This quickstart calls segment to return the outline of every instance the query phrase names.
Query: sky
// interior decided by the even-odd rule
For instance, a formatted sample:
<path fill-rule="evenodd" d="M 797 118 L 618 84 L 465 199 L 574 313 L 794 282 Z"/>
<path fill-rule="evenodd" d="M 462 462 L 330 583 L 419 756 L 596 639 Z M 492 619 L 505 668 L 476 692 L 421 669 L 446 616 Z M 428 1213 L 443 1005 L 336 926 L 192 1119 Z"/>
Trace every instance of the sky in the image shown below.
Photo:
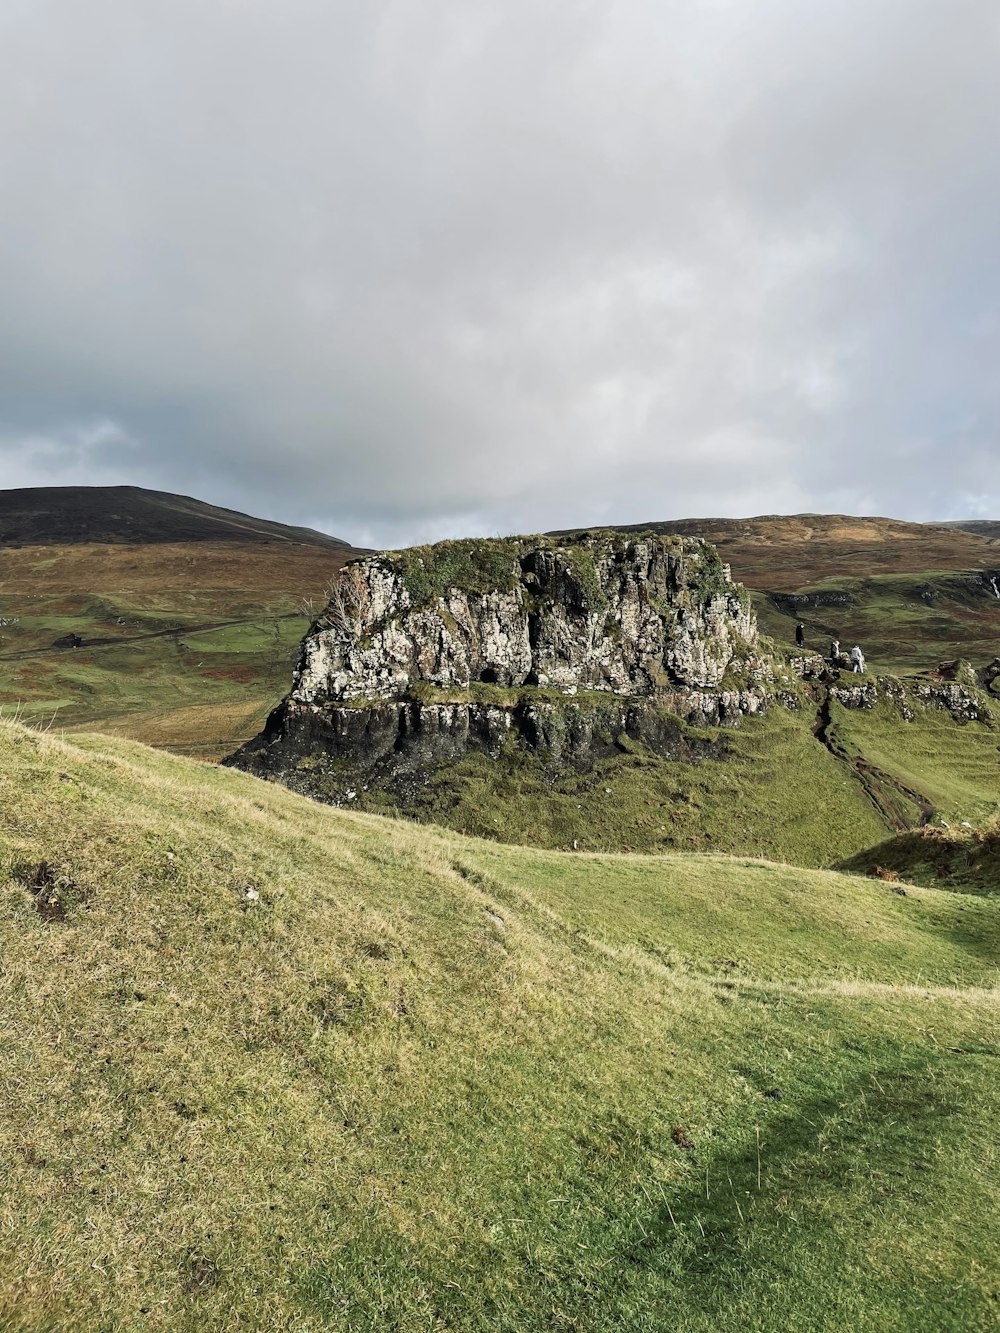
<path fill-rule="evenodd" d="M 0 0 L 0 487 L 128 483 L 170 490 L 375 545 L 667 518 L 806 512 L 872 513 L 919 520 L 1000 516 L 1000 10 L 988 0 L 248 0 Z"/>

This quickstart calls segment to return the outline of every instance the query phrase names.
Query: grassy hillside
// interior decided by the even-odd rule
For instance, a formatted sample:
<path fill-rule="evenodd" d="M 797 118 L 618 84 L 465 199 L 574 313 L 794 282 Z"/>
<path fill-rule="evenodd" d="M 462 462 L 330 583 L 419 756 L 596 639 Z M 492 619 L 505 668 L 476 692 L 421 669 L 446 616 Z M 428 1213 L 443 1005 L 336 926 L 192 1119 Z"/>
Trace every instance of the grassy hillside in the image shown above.
<path fill-rule="evenodd" d="M 0 704 L 18 707 L 24 717 L 68 727 L 94 727 L 206 757 L 219 757 L 253 734 L 287 687 L 293 655 L 308 624 L 303 601 L 322 603 L 324 589 L 351 549 L 335 539 L 241 515 L 182 497 L 124 488 L 74 488 L 0 492 L 0 621 Z"/>
<path fill-rule="evenodd" d="M 797 685 L 794 709 L 773 701 L 766 716 L 744 718 L 736 728 L 682 728 L 677 758 L 666 759 L 640 743 L 620 736 L 612 753 L 581 769 L 566 761 L 559 766 L 511 741 L 496 756 L 474 751 L 423 776 L 389 774 L 362 785 L 355 771 L 333 762 L 326 771 L 314 754 L 302 759 L 303 788 L 334 801 L 381 813 L 401 813 L 469 835 L 563 850 L 658 852 L 669 850 L 706 851 L 766 857 L 808 866 L 826 866 L 879 843 L 889 834 L 935 817 L 980 824 L 996 813 L 1000 799 L 1000 754 L 996 725 L 986 722 L 956 723 L 949 713 L 910 696 L 906 720 L 897 705 L 884 700 L 872 709 L 847 709 L 833 700 L 826 712 L 825 741 L 820 737 L 825 687 Z"/>
<path fill-rule="evenodd" d="M 542 759 L 511 742 L 497 758 L 474 752 L 437 769 L 425 784 L 396 782 L 384 787 L 359 788 L 357 780 L 332 774 L 331 793 L 341 793 L 350 785 L 361 807 L 389 814 L 398 808 L 419 820 L 453 828 L 466 834 L 557 849 L 651 852 L 673 850 L 729 852 L 792 861 L 801 865 L 822 866 L 883 839 L 891 827 L 872 803 L 852 769 L 835 758 L 814 736 L 815 709 L 804 696 L 802 709 L 791 712 L 776 704 L 765 718 L 745 718 L 738 728 L 688 728 L 693 758 L 664 759 L 639 743 L 619 738 L 620 752 L 581 770 L 569 764 L 554 769 Z"/>
<path fill-rule="evenodd" d="M 978 826 L 988 820 L 1000 809 L 1000 735 L 995 725 L 976 722 L 957 725 L 948 713 L 940 709 L 910 702 L 915 717 L 905 722 L 896 706 L 884 701 L 871 710 L 848 710 L 834 703 L 831 710 L 834 736 L 847 751 L 862 757 L 865 764 L 891 776 L 900 787 L 916 794 L 940 816 L 951 822 L 967 821 Z"/>
<path fill-rule="evenodd" d="M 735 519 L 693 519 L 635 525 L 635 529 L 698 536 L 715 543 L 737 579 L 753 590 L 761 627 L 781 642 L 793 643 L 796 622 L 803 622 L 809 647 L 825 652 L 832 636 L 846 645 L 860 641 L 873 668 L 882 671 L 924 670 L 961 655 L 981 665 L 1000 651 L 1000 526 L 991 523 L 919 524 L 890 519 L 827 515 L 798 515 Z"/>
<path fill-rule="evenodd" d="M 843 862 L 840 868 L 880 877 L 889 882 L 901 880 L 969 893 L 1000 895 L 1000 819 L 995 817 L 979 828 L 955 827 L 929 827 L 900 834 Z"/>
<path fill-rule="evenodd" d="M 653 531 L 671 534 L 700 536 L 718 546 L 725 559 L 731 561 L 740 579 L 752 587 L 791 592 L 810 582 L 828 577 L 859 578 L 897 574 L 918 574 L 926 570 L 966 571 L 996 568 L 1000 555 L 992 524 L 922 524 L 888 518 L 817 514 L 813 515 L 770 516 L 742 519 L 686 519 L 635 525 L 620 530 Z"/>
<path fill-rule="evenodd" d="M 804 624 L 808 648 L 826 654 L 830 640 L 836 637 L 845 648 L 860 642 L 873 669 L 898 673 L 928 669 L 961 656 L 981 666 L 1000 654 L 1000 601 L 990 580 L 978 573 L 955 573 L 932 570 L 911 574 L 893 574 L 855 578 L 827 578 L 806 583 L 792 596 L 755 592 L 754 603 L 761 628 L 781 642 L 793 642 L 796 622 Z"/>
<path fill-rule="evenodd" d="M 984 1330 L 996 1327 L 1000 1224 L 995 1110 L 1000 1081 L 997 975 L 1000 923 L 994 900 L 833 874 L 712 856 L 617 857 L 524 850 L 318 806 L 272 785 L 102 736 L 67 743 L 0 723 L 0 913 L 4 988 L 0 1136 L 0 1327 L 12 1330 L 579 1330 Z"/>

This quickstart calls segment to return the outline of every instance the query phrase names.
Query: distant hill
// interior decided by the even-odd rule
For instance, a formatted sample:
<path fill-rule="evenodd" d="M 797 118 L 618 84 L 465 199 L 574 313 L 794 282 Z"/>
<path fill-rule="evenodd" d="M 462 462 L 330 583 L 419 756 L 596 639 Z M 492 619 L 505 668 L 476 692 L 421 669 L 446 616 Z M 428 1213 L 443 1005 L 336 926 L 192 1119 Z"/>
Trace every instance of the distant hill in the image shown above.
<path fill-rule="evenodd" d="M 985 537 L 991 540 L 1000 540 L 1000 520 L 963 520 L 948 523 L 946 526 L 957 528 L 970 533 Z"/>
<path fill-rule="evenodd" d="M 26 488 L 0 491 L 0 547 L 71 545 L 90 543 L 137 545 L 198 542 L 288 543 L 340 550 L 351 549 L 348 542 L 312 529 L 289 526 L 211 505 L 193 498 L 131 486 L 102 487 L 98 486 Z"/>
<path fill-rule="evenodd" d="M 355 549 L 339 539 L 306 528 L 290 527 L 178 495 L 123 486 L 37 488 L 0 491 L 0 709 L 61 725 L 118 732 L 206 757 L 224 753 L 254 733 L 286 688 L 290 659 L 309 623 L 311 607 L 324 604 L 326 585 Z"/>
<path fill-rule="evenodd" d="M 922 524 L 889 518 L 805 514 L 801 515 L 768 515 L 743 519 L 695 518 L 612 526 L 619 531 L 645 531 L 701 537 L 717 545 L 724 559 L 732 564 L 735 576 L 755 589 L 791 592 L 806 584 L 835 575 L 857 577 L 945 570 L 996 569 L 1000 562 L 1000 523 L 972 521 L 959 523 Z"/>

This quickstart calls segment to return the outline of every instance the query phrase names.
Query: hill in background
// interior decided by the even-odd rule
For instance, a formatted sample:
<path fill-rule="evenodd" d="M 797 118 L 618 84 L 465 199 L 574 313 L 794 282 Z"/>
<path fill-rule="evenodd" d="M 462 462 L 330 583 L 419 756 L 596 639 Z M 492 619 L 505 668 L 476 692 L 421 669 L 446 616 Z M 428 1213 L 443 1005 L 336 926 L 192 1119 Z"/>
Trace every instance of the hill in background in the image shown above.
<path fill-rule="evenodd" d="M 614 530 L 698 536 L 715 544 L 737 578 L 752 590 L 761 628 L 780 642 L 793 643 L 795 623 L 804 623 L 809 647 L 823 652 L 833 637 L 845 644 L 861 643 L 874 670 L 907 671 L 933 669 L 939 662 L 963 656 L 981 665 L 1000 653 L 1000 528 L 1000 524 L 974 521 L 952 524 L 920 524 L 885 518 L 836 515 L 800 515 L 731 519 L 689 519 L 631 525 Z"/>
<path fill-rule="evenodd" d="M 187 498 L 129 487 L 19 489 L 0 493 L 0 705 L 27 718 L 64 727 L 96 727 L 214 759 L 254 732 L 285 688 L 295 650 L 309 622 L 308 601 L 323 602 L 325 588 L 353 549 L 346 543 L 320 533 L 261 520 Z"/>
<path fill-rule="evenodd" d="M 16 545 L 35 546 L 124 543 L 138 545 L 202 542 L 254 544 L 272 542 L 350 551 L 350 543 L 311 529 L 291 527 L 208 504 L 193 498 L 131 486 L 28 488 L 0 491 L 0 548 Z"/>

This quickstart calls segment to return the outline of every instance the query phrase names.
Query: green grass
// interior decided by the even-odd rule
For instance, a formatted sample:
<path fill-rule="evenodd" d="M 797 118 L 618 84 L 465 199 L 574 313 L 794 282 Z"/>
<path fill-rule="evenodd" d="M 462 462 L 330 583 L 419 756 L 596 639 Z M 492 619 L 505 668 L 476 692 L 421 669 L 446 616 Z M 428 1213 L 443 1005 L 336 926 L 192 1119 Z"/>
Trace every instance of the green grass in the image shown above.
<path fill-rule="evenodd" d="M 470 592 L 508 591 L 514 588 L 520 574 L 518 562 L 528 544 L 528 539 L 520 538 L 445 540 L 436 544 L 383 553 L 382 559 L 400 572 L 414 606 L 429 605 L 452 588 Z"/>
<path fill-rule="evenodd" d="M 981 666 L 994 657 L 1000 648 L 1000 603 L 976 575 L 931 570 L 920 574 L 889 574 L 863 578 L 832 577 L 811 582 L 797 591 L 799 596 L 839 593 L 849 598 L 849 605 L 799 605 L 798 616 L 781 611 L 766 592 L 754 592 L 753 601 L 763 630 L 781 642 L 793 643 L 796 620 L 801 619 L 806 629 L 807 647 L 825 653 L 831 638 L 837 638 L 846 652 L 856 641 L 864 647 L 872 671 L 897 673 L 924 670 L 961 656 Z"/>
<path fill-rule="evenodd" d="M 982 722 L 956 723 L 947 711 L 910 701 L 915 717 L 906 722 L 895 705 L 884 700 L 871 710 L 848 710 L 834 703 L 832 711 L 837 729 L 866 758 L 909 787 L 923 794 L 949 823 L 965 820 L 977 826 L 995 814 L 1000 806 L 1000 732 Z"/>
<path fill-rule="evenodd" d="M 287 614 L 247 619 L 212 629 L 221 614 L 234 615 L 236 608 L 219 606 L 177 607 L 173 615 L 111 609 L 103 599 L 83 599 L 77 614 L 23 616 L 15 631 L 9 631 L 0 652 L 28 652 L 28 657 L 0 661 L 0 705 L 26 719 L 69 729 L 97 727 L 163 744 L 184 753 L 220 757 L 260 727 L 267 713 L 286 691 L 299 641 L 309 624 L 303 617 Z M 84 647 L 46 652 L 55 639 L 71 632 L 84 638 Z M 107 636 L 120 642 L 88 646 L 88 639 Z M 141 637 L 166 628 L 178 631 L 162 637 Z M 117 614 L 127 614 L 126 626 L 116 625 Z"/>
<path fill-rule="evenodd" d="M 83 736 L 74 745 L 0 723 L 0 916 L 2 935 L 0 1326 L 11 1331 L 74 1330 L 541 1330 L 986 1330 L 996 1327 L 1000 1223 L 995 1108 L 1000 1091 L 997 906 L 991 899 L 914 888 L 903 899 L 880 881 L 716 857 L 611 857 L 526 850 L 319 806 L 275 786 L 105 737 Z"/>
<path fill-rule="evenodd" d="M 813 716 L 804 706 L 796 713 L 774 705 L 766 718 L 746 718 L 738 728 L 683 730 L 696 755 L 701 747 L 715 747 L 710 757 L 663 759 L 640 745 L 622 740 L 617 753 L 580 772 L 568 764 L 556 769 L 514 744 L 496 758 L 473 752 L 435 771 L 427 783 L 408 790 L 404 799 L 388 788 L 359 789 L 358 800 L 367 808 L 389 812 L 405 799 L 405 812 L 422 821 L 444 825 L 471 835 L 550 848 L 652 852 L 672 849 L 732 852 L 820 867 L 880 840 L 889 832 L 849 767 L 837 761 L 812 735 Z M 358 787 L 357 779 L 347 775 L 333 785 Z"/>

